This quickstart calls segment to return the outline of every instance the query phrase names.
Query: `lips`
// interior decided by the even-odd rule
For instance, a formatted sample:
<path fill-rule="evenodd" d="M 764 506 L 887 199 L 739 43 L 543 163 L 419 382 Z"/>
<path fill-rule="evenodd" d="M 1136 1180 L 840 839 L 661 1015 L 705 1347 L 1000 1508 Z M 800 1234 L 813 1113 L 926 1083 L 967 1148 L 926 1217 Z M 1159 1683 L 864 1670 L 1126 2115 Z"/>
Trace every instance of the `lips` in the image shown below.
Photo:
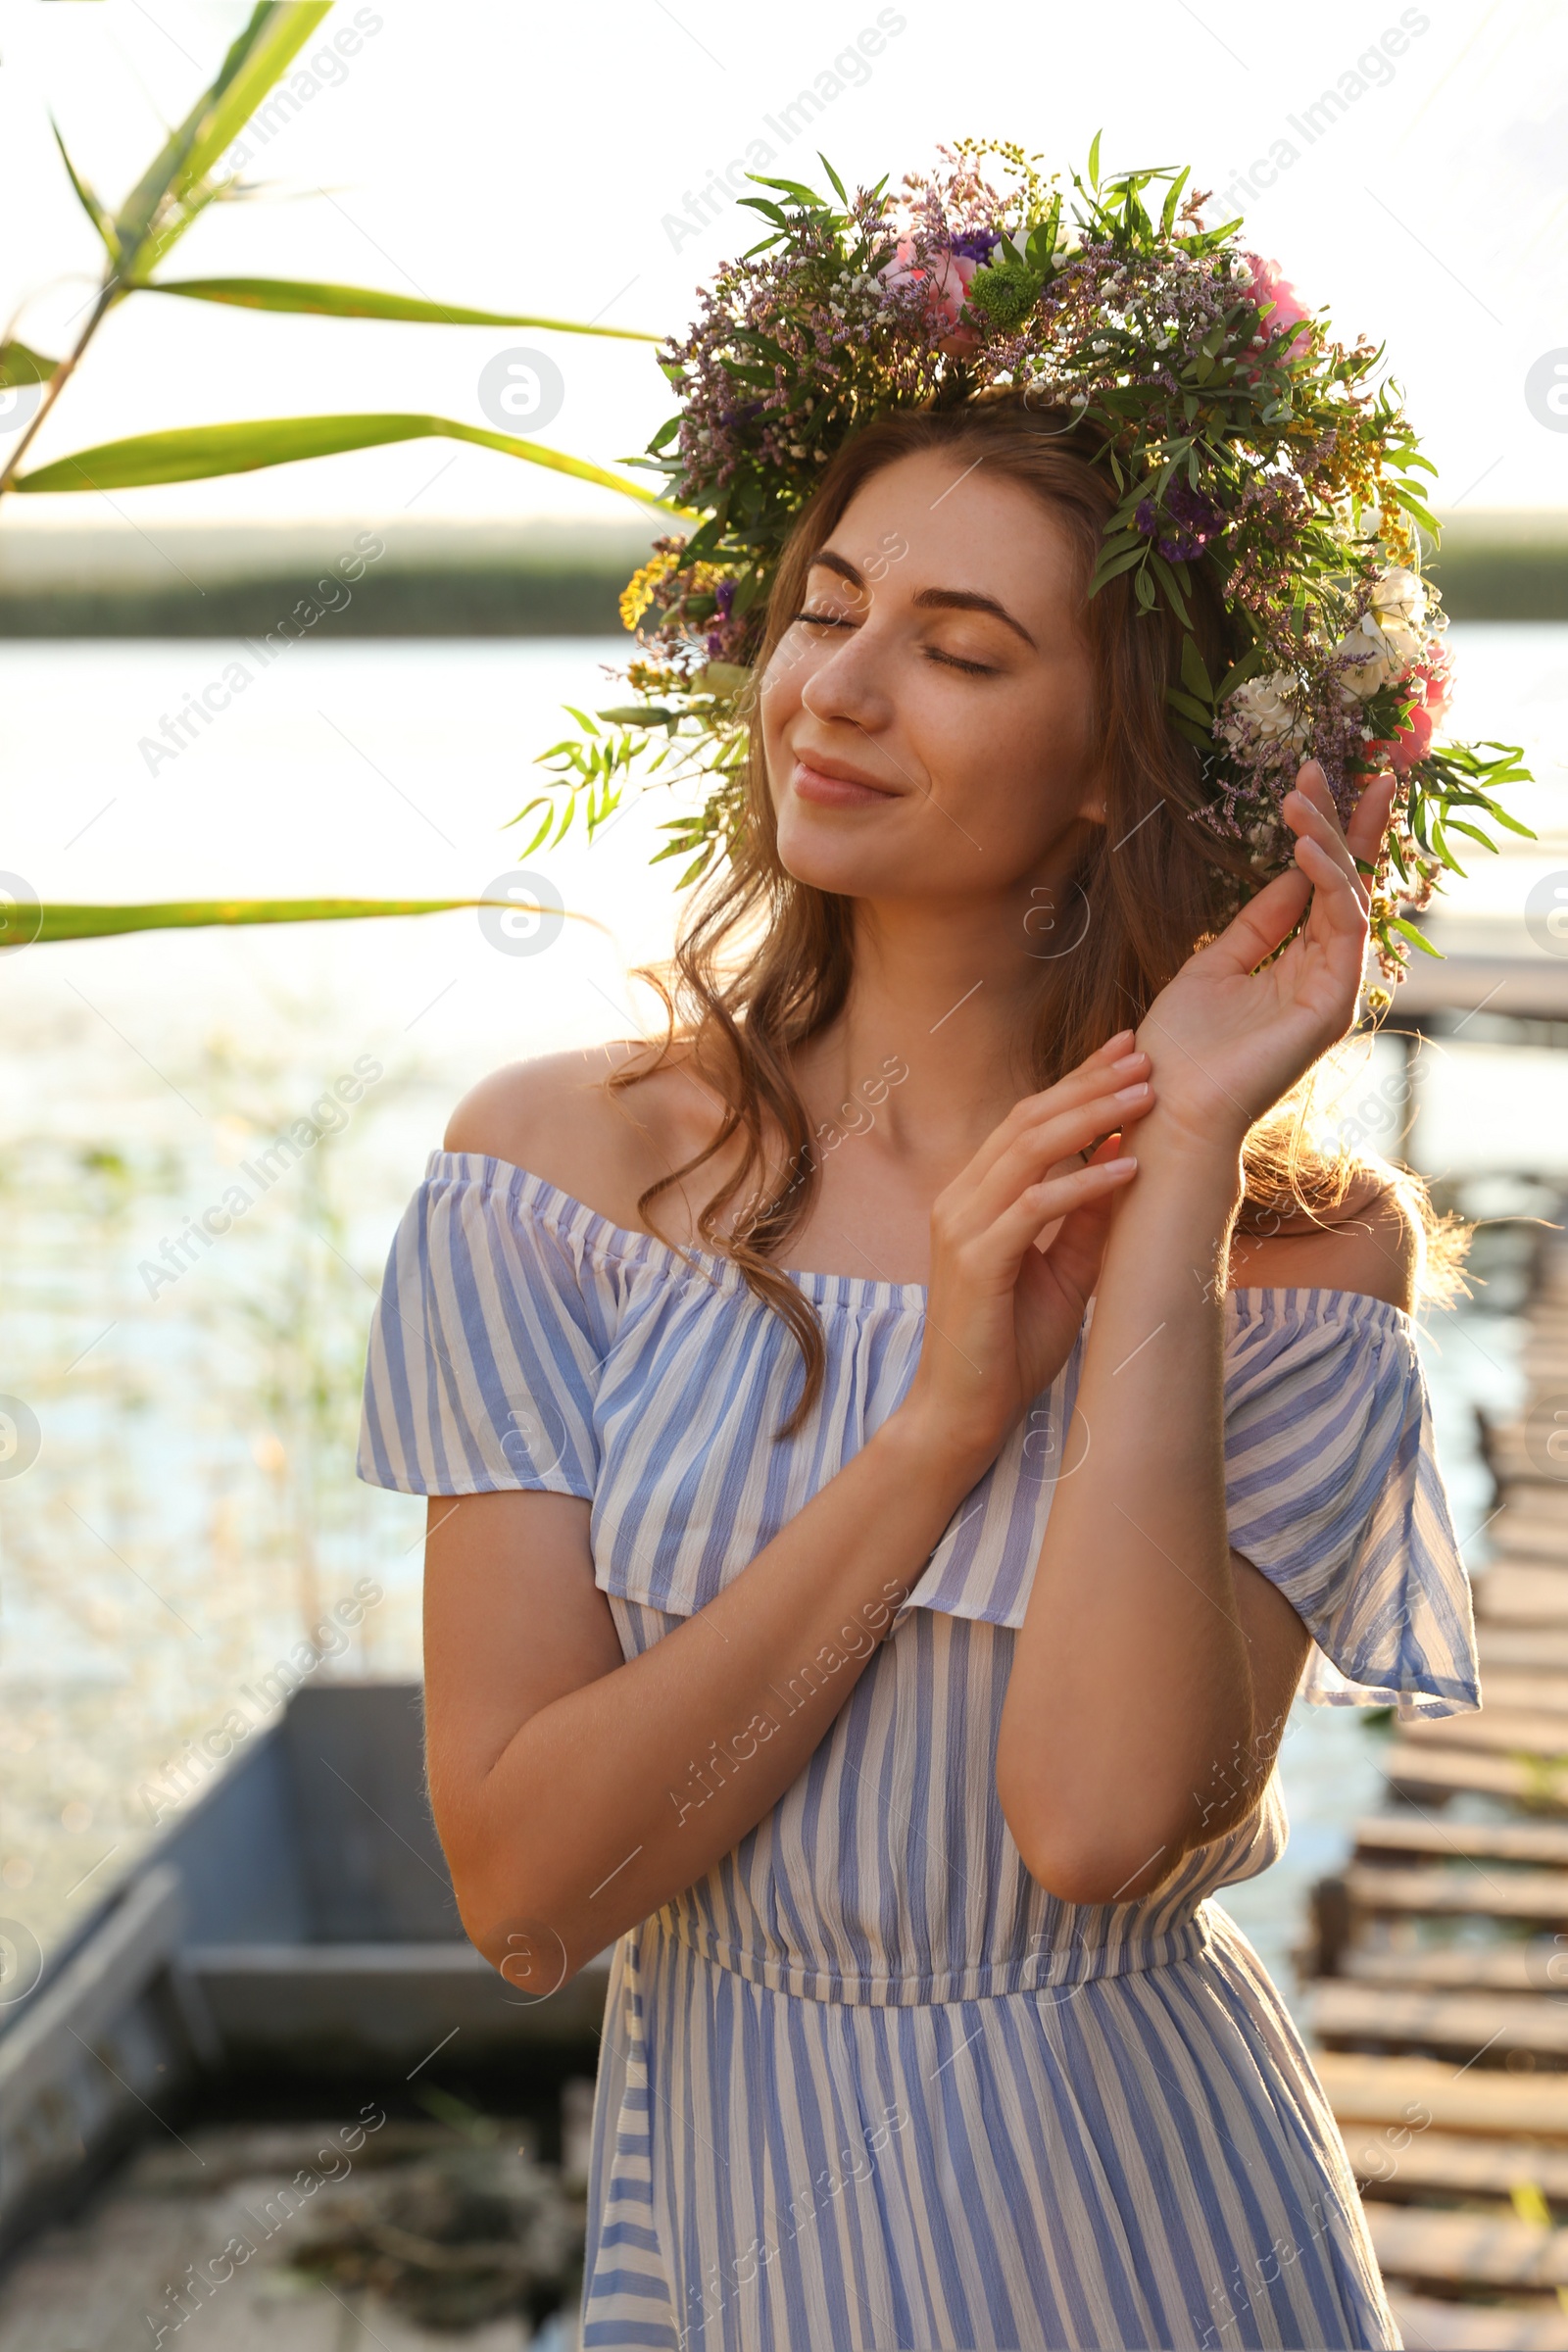
<path fill-rule="evenodd" d="M 796 797 L 826 807 L 847 808 L 875 806 L 899 797 L 897 788 L 873 779 L 865 771 L 824 755 L 797 756 L 790 782 Z"/>

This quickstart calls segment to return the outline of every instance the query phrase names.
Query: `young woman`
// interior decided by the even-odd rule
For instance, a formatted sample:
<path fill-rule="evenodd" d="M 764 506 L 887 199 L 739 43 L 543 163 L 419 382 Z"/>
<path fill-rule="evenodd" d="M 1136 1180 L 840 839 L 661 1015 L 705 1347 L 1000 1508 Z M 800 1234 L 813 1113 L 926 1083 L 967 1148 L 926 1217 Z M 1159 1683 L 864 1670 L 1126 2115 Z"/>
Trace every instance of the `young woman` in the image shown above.
<path fill-rule="evenodd" d="M 1190 816 L 1190 760 L 1165 722 L 1172 624 L 1088 578 L 1113 492 L 1059 418 L 1005 398 L 873 424 L 829 464 L 783 564 L 760 666 L 748 821 L 729 875 L 686 920 L 682 1017 L 662 1049 L 617 1044 L 503 1069 L 463 1102 L 395 1242 L 368 1377 L 365 1476 L 427 1494 L 427 1730 L 433 1807 L 468 1933 L 516 1986 L 542 1996 L 613 1942 L 595 2124 L 583 2343 L 673 2347 L 1397 2346 L 1336 2125 L 1299 2037 L 1251 1947 L 1211 1895 L 1276 1860 L 1286 1837 L 1275 1756 L 1308 1655 L 1319 1693 L 1448 1711 L 1478 1703 L 1468 1595 L 1439 1478 L 1409 1315 L 1419 1275 L 1420 1220 L 1373 1174 L 1281 1220 L 1277 1104 L 1353 1022 L 1392 778 L 1368 785 L 1346 833 L 1314 764 L 1286 803 L 1297 865 L 1217 929 L 1221 869 Z M 1215 676 L 1225 665 L 1219 608 L 1199 614 Z"/>

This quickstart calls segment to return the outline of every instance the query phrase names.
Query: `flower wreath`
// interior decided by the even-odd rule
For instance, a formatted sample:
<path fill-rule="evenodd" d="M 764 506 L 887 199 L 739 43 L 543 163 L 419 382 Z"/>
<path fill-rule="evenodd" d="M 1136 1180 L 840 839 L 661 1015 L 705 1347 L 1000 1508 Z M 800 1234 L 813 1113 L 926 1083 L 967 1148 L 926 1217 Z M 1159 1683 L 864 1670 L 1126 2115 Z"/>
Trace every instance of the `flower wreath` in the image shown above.
<path fill-rule="evenodd" d="M 1418 528 L 1438 537 L 1419 478 L 1432 473 L 1372 345 L 1340 345 L 1278 270 L 1238 244 L 1239 219 L 1208 228 L 1185 170 L 1140 170 L 1101 182 L 1098 136 L 1070 196 L 1017 145 L 959 140 L 934 174 L 849 194 L 823 156 L 836 204 L 798 182 L 753 174 L 769 233 L 702 291 L 703 317 L 660 357 L 682 405 L 634 463 L 662 472 L 670 506 L 697 527 L 660 540 L 620 600 L 640 651 L 621 673 L 637 701 L 576 719 L 583 731 L 541 756 L 564 808 L 538 796 L 513 821 L 545 811 L 524 855 L 564 835 L 582 800 L 590 836 L 618 805 L 626 782 L 710 781 L 704 806 L 662 827 L 672 838 L 655 858 L 685 856 L 684 886 L 729 845 L 741 817 L 747 689 L 780 553 L 826 462 L 854 430 L 894 408 L 954 404 L 998 385 L 1085 424 L 1117 492 L 1091 590 L 1129 572 L 1140 611 L 1164 600 L 1185 629 L 1179 679 L 1166 688 L 1171 723 L 1200 755 L 1204 821 L 1246 849 L 1259 883 L 1289 863 L 1294 841 L 1279 808 L 1304 757 L 1319 760 L 1343 819 L 1368 776 L 1392 765 L 1398 785 L 1390 837 L 1370 881 L 1373 936 L 1384 977 L 1396 980 L 1423 937 L 1399 909 L 1424 907 L 1445 869 L 1459 873 L 1452 835 L 1494 849 L 1476 817 L 1529 834 L 1493 797 L 1499 786 L 1531 778 L 1517 746 L 1437 744 L 1454 674 L 1438 594 L 1422 575 Z M 1206 566 L 1244 651 L 1224 677 L 1210 678 L 1188 619 L 1194 571 Z M 1010 184 L 1001 193 L 981 172 L 999 163 Z"/>

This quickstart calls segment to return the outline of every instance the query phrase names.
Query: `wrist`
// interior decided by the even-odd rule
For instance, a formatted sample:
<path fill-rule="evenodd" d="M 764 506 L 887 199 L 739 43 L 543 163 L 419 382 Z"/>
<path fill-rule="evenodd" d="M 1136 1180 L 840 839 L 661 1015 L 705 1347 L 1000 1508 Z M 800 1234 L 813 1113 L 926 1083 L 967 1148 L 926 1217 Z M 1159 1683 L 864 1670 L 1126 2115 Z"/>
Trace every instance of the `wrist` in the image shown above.
<path fill-rule="evenodd" d="M 951 1513 L 992 1466 L 1001 1444 L 956 1426 L 952 1415 L 911 1392 L 877 1430 L 870 1443 L 898 1477 L 903 1491 L 924 1492 Z"/>
<path fill-rule="evenodd" d="M 1179 1181 L 1190 1189 L 1207 1191 L 1217 1198 L 1230 1197 L 1238 1205 L 1245 1191 L 1243 1148 L 1251 1123 L 1239 1117 L 1195 1116 L 1158 1102 L 1137 1128 L 1134 1146 L 1140 1166 L 1140 1190 L 1147 1198 L 1152 1178 Z"/>

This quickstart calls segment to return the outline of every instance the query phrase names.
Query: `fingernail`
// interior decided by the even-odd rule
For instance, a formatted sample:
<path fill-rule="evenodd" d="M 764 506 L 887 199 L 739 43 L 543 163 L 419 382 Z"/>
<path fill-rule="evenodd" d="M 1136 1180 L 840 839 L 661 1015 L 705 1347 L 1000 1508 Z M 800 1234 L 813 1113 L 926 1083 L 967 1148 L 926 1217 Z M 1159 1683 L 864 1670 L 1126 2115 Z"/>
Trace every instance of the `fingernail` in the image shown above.
<path fill-rule="evenodd" d="M 1126 1073 L 1144 1064 L 1149 1057 L 1142 1052 L 1128 1054 L 1117 1060 L 1112 1067 L 1112 1074 Z"/>
<path fill-rule="evenodd" d="M 1105 1051 L 1113 1052 L 1131 1043 L 1135 1035 L 1134 1029 L 1125 1029 L 1113 1036 L 1108 1042 Z"/>
<path fill-rule="evenodd" d="M 1113 1100 L 1120 1103 L 1131 1103 L 1148 1096 L 1150 1092 L 1149 1083 L 1146 1081 L 1120 1089 Z"/>

